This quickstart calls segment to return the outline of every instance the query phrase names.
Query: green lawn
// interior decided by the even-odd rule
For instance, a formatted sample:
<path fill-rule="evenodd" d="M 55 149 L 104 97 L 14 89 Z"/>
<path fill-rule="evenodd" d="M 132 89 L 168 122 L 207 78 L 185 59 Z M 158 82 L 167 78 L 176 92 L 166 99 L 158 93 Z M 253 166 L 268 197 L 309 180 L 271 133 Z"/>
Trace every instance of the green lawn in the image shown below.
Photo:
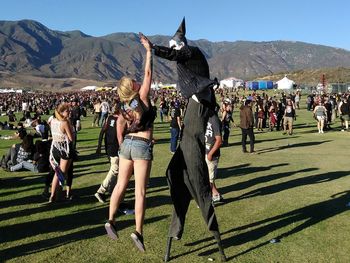
<path fill-rule="evenodd" d="M 334 126 L 338 129 L 318 135 L 315 121 L 310 113 L 303 109 L 298 112 L 294 135 L 288 136 L 278 132 L 256 133 L 256 155 L 242 154 L 240 143 L 240 132 L 238 128 L 231 129 L 230 146 L 222 149 L 217 184 L 226 202 L 217 206 L 216 210 L 227 258 L 233 262 L 349 262 L 349 250 L 350 209 L 347 205 L 350 201 L 349 132 L 339 132 L 339 118 Z M 105 233 L 104 226 L 108 213 L 108 204 L 97 203 L 93 195 L 104 178 L 109 167 L 107 157 L 94 155 L 99 129 L 91 127 L 91 117 L 83 121 L 83 129 L 79 134 L 78 150 L 81 158 L 75 165 L 74 194 L 78 197 L 71 202 L 52 204 L 47 204 L 41 196 L 45 176 L 26 172 L 11 173 L 0 170 L 0 262 L 163 262 L 167 234 L 172 208 L 164 173 L 171 156 L 169 149 L 169 123 L 155 123 L 156 144 L 154 150 L 154 158 L 147 196 L 147 207 L 144 232 L 146 253 L 142 254 L 133 245 L 130 234 L 134 229 L 134 215 L 122 215 L 116 218 L 120 240 L 112 241 Z M 183 240 L 173 242 L 171 262 L 208 262 L 209 257 L 219 261 L 216 245 L 205 225 L 196 204 L 192 202 L 189 209 Z M 0 155 L 4 154 L 14 140 L 0 140 Z M 131 181 L 125 200 L 133 202 L 133 181 Z M 273 244 L 269 242 L 273 237 L 281 241 Z M 11 134 L 7 131 L 0 131 L 0 135 Z"/>

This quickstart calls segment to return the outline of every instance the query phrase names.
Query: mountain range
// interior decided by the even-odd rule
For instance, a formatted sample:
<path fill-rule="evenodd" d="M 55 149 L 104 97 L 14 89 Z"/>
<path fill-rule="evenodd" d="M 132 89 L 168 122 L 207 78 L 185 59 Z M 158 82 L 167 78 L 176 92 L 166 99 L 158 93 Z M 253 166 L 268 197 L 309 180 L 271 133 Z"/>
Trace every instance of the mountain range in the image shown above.
<path fill-rule="evenodd" d="M 89 36 L 80 31 L 70 31 L 64 32 L 52 30 L 40 23 L 32 20 L 23 20 L 19 21 L 0 21 L 0 87 L 34 87 L 48 89 L 71 87 L 80 87 L 84 85 L 103 85 L 103 83 L 116 83 L 124 74 L 140 80 L 143 74 L 144 51 L 137 34 L 133 33 L 115 33 L 100 37 Z M 190 45 L 198 46 L 206 56 L 211 70 L 211 77 L 217 77 L 221 79 L 234 76 L 246 80 L 282 72 L 289 72 L 327 68 L 350 68 L 350 51 L 343 49 L 301 42 L 281 41 L 253 42 L 249 41 L 223 42 L 211 42 L 207 40 L 188 41 Z M 176 81 L 177 76 L 175 63 L 154 56 L 154 79 L 167 83 Z M 158 35 L 149 37 L 152 42 L 161 45 L 167 45 L 171 36 L 165 36 Z"/>

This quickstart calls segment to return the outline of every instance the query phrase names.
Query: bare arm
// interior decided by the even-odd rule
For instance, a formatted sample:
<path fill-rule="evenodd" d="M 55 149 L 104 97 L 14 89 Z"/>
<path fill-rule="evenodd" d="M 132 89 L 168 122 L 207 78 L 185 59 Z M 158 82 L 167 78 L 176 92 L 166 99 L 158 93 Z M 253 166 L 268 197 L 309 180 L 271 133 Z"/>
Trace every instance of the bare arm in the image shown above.
<path fill-rule="evenodd" d="M 210 162 L 212 159 L 213 154 L 219 149 L 222 143 L 222 137 L 220 136 L 215 136 L 215 142 L 213 146 L 209 152 L 208 151 L 207 157 Z"/>
<path fill-rule="evenodd" d="M 177 122 L 180 129 L 181 131 L 182 127 L 181 122 L 181 119 L 178 115 L 177 120 Z"/>
<path fill-rule="evenodd" d="M 125 119 L 121 113 L 118 118 L 116 127 L 117 131 L 117 137 L 119 145 L 121 145 L 123 141 L 124 135 L 124 131 L 127 123 Z"/>
<path fill-rule="evenodd" d="M 140 34 L 141 44 L 143 45 L 146 50 L 145 70 L 143 82 L 139 91 L 141 101 L 142 100 L 148 107 L 148 97 L 150 90 L 152 78 L 152 61 L 151 44 L 149 40 L 141 33 Z"/>
<path fill-rule="evenodd" d="M 64 131 L 67 135 L 70 142 L 72 142 L 73 141 L 72 128 L 69 121 L 63 121 L 62 124 L 62 126 L 61 126 Z"/>

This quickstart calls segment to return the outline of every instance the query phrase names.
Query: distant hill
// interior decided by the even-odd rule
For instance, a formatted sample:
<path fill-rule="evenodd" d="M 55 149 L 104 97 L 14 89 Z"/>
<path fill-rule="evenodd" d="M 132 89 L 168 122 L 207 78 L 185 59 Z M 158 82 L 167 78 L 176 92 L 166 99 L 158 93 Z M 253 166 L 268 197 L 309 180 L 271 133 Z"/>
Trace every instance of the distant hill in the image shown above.
<path fill-rule="evenodd" d="M 311 69 L 302 70 L 298 70 L 293 72 L 282 72 L 270 75 L 258 77 L 255 79 L 264 80 L 269 80 L 276 81 L 282 79 L 286 75 L 297 83 L 302 84 L 309 86 L 314 86 L 319 83 L 321 83 L 321 79 L 323 74 L 325 75 L 325 79 L 327 83 L 348 83 L 350 87 L 350 68 L 339 67 L 335 68 Z"/>
<path fill-rule="evenodd" d="M 99 83 L 112 82 L 120 79 L 124 74 L 140 80 L 143 74 L 142 67 L 144 60 L 144 52 L 136 33 L 116 33 L 100 37 L 89 36 L 79 31 L 62 32 L 49 29 L 40 23 L 30 20 L 22 20 L 20 21 L 0 21 L 0 87 L 38 87 L 51 89 L 73 87 L 80 87 L 86 83 Z M 350 51 L 342 49 L 299 42 L 284 41 L 256 42 L 241 41 L 231 42 L 212 42 L 205 40 L 196 40 L 188 43 L 198 46 L 205 54 L 209 63 L 212 77 L 217 77 L 221 79 L 233 76 L 247 80 L 261 76 L 272 75 L 279 72 L 291 72 L 303 70 L 316 71 L 325 68 L 350 68 Z M 177 77 L 174 63 L 154 57 L 155 80 L 166 82 L 174 82 Z M 162 45 L 167 45 L 170 36 L 149 36 L 152 42 Z M 306 75 L 303 81 L 312 81 Z"/>

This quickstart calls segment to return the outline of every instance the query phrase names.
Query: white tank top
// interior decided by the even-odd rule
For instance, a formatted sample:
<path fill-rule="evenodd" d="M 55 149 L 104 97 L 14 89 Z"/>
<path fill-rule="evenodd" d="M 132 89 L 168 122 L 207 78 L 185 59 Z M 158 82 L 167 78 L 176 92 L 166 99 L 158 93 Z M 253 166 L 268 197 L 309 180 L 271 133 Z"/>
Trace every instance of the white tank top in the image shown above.
<path fill-rule="evenodd" d="M 61 152 L 65 152 L 68 156 L 69 152 L 69 139 L 67 134 L 63 132 L 62 133 L 61 127 L 62 121 L 60 121 L 55 118 L 53 118 L 50 123 L 51 128 L 52 140 L 52 147 L 54 147 Z"/>

